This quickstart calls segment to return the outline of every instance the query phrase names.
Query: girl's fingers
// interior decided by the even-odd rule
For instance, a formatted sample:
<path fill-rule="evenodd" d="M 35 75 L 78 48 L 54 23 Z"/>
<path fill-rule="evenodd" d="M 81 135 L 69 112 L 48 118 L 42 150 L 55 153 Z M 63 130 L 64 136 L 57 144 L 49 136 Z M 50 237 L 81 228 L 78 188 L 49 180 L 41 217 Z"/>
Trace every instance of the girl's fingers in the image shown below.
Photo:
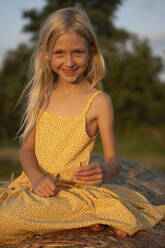
<path fill-rule="evenodd" d="M 76 173 L 75 176 L 77 178 L 91 177 L 95 176 L 102 175 L 101 171 L 93 170 L 90 171 L 81 173 Z"/>
<path fill-rule="evenodd" d="M 55 195 L 55 192 L 51 192 L 46 189 L 47 188 L 39 187 L 41 188 L 37 188 L 34 193 L 35 193 L 43 197 L 49 197 Z"/>
<path fill-rule="evenodd" d="M 97 181 L 100 183 L 102 182 L 102 177 L 100 174 L 99 176 L 95 176 L 87 177 L 76 178 L 76 179 L 81 181 L 81 180 L 86 182 L 90 182 Z"/>
<path fill-rule="evenodd" d="M 93 169 L 87 171 L 83 171 L 75 173 L 75 176 L 81 176 L 79 177 L 83 176 L 87 176 L 94 175 L 98 172 L 95 170 L 91 170 Z"/>
<path fill-rule="evenodd" d="M 86 176 L 94 174 L 98 174 L 102 173 L 102 171 L 99 164 L 91 164 L 85 167 L 80 167 L 75 173 L 75 175 L 81 175 Z"/>
<path fill-rule="evenodd" d="M 89 185 L 97 185 L 101 183 L 102 183 L 103 177 L 102 169 L 101 168 L 99 164 L 97 163 L 93 163 L 86 167 L 82 167 L 77 170 L 75 174 L 75 179 L 84 181 Z"/>
<path fill-rule="evenodd" d="M 45 191 L 42 189 L 38 189 L 34 190 L 34 193 L 42 197 L 49 197 L 49 194 Z"/>
<path fill-rule="evenodd" d="M 103 176 L 102 174 L 96 174 L 98 175 L 86 176 L 78 176 L 74 178 L 81 181 L 90 182 L 96 181 L 98 185 L 99 184 L 102 182 Z"/>
<path fill-rule="evenodd" d="M 47 178 L 50 180 L 43 182 L 43 183 L 39 185 L 39 189 L 43 190 L 45 192 L 50 195 L 54 195 L 56 190 L 56 185 L 52 182 L 50 178 Z"/>
<path fill-rule="evenodd" d="M 47 177 L 44 177 L 42 181 L 33 188 L 34 193 L 35 193 L 41 196 L 47 197 L 55 195 L 56 187 L 56 186 L 53 182 L 51 178 Z"/>
<path fill-rule="evenodd" d="M 102 175 L 102 173 L 95 171 L 91 171 L 91 172 L 80 174 L 75 174 L 75 178 L 86 178 L 90 177 L 88 178 L 93 177 L 97 177 L 95 178 L 103 176 Z"/>
<path fill-rule="evenodd" d="M 52 182 L 54 181 L 49 181 L 45 182 L 46 183 L 42 186 L 46 187 L 44 188 L 48 190 L 47 191 L 52 193 L 55 192 L 56 188 L 56 185 Z M 51 180 L 51 179 L 50 178 L 50 180 Z"/>
<path fill-rule="evenodd" d="M 44 192 L 45 192 L 49 195 L 51 196 L 55 194 L 55 190 L 50 189 L 50 187 L 49 186 L 45 184 L 45 185 L 42 186 L 43 193 Z"/>
<path fill-rule="evenodd" d="M 50 177 L 45 177 L 45 180 L 41 183 L 48 188 L 50 189 L 48 190 L 54 191 L 56 188 L 56 186 L 53 181 Z"/>
<path fill-rule="evenodd" d="M 81 173 L 86 171 L 90 171 L 91 169 L 95 169 L 100 167 L 101 166 L 97 163 L 94 163 L 90 164 L 87 166 L 82 167 L 78 168 L 76 172 Z"/>

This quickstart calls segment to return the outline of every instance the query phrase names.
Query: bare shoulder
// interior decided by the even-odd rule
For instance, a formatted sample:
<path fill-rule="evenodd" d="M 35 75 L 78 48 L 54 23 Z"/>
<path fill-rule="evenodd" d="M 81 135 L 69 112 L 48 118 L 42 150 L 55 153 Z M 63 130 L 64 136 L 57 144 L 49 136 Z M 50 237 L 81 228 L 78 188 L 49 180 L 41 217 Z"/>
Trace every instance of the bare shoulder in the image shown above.
<path fill-rule="evenodd" d="M 102 91 L 94 98 L 96 99 L 96 103 L 111 104 L 111 97 L 106 93 Z"/>
<path fill-rule="evenodd" d="M 100 115 L 100 114 L 103 115 L 111 114 L 112 116 L 113 112 L 113 107 L 111 98 L 108 94 L 104 92 L 100 92 L 95 98 L 94 105 L 96 106 L 94 106 L 97 111 L 97 114 Z"/>

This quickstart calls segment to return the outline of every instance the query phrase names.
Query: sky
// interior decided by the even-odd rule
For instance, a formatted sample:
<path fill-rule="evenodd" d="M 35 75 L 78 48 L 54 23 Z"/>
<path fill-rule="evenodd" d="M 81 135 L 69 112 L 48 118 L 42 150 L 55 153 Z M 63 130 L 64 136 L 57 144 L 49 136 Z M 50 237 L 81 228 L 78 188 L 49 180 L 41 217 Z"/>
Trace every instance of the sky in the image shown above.
<path fill-rule="evenodd" d="M 148 38 L 149 42 L 154 54 L 161 56 L 165 59 L 165 0 L 123 0 L 123 4 L 119 7 L 116 13 L 115 24 L 117 27 L 121 27 L 131 32 L 138 34 L 142 38 Z M 26 42 L 29 38 L 28 34 L 22 33 L 23 26 L 27 23 L 28 20 L 22 18 L 22 14 L 23 10 L 28 10 L 34 8 L 40 10 L 45 4 L 45 0 L 0 0 L 0 28 L 1 32 L 0 39 L 0 65 L 2 65 L 4 56 L 7 50 L 16 48 L 18 44 L 22 42 Z"/>

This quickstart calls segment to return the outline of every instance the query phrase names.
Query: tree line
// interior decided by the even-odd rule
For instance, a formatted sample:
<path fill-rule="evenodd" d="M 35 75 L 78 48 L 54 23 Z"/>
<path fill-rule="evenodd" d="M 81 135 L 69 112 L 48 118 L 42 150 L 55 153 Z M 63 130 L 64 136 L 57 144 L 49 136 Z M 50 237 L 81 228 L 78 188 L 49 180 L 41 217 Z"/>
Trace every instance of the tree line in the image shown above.
<path fill-rule="evenodd" d="M 126 30 L 117 28 L 114 23 L 115 13 L 125 0 L 93 0 L 87 1 L 83 0 L 79 0 L 78 3 L 84 7 L 88 14 L 94 27 L 101 46 L 102 51 L 106 62 L 106 75 L 103 81 L 103 85 L 104 91 L 112 97 L 115 115 L 115 125 L 120 130 L 134 127 L 135 128 L 140 125 L 153 126 L 159 126 L 165 124 L 165 117 L 164 113 L 165 105 L 165 82 L 161 81 L 159 75 L 164 69 L 163 59 L 159 56 L 154 55 L 150 46 L 148 40 L 139 38 L 136 34 L 131 33 Z M 32 52 L 38 38 L 38 32 L 41 24 L 47 16 L 54 11 L 64 7 L 73 6 L 77 3 L 77 0 L 69 0 L 65 1 L 55 0 L 45 0 L 45 5 L 39 12 L 35 9 L 27 10 L 23 12 L 23 18 L 27 19 L 28 23 L 24 26 L 23 31 L 31 35 L 29 42 L 18 45 L 16 49 L 8 51 L 5 56 L 0 72 L 0 140 L 12 140 L 19 128 L 21 117 L 24 110 L 23 107 L 24 103 L 15 108 L 15 105 L 20 95 L 27 82 L 28 66 Z"/>

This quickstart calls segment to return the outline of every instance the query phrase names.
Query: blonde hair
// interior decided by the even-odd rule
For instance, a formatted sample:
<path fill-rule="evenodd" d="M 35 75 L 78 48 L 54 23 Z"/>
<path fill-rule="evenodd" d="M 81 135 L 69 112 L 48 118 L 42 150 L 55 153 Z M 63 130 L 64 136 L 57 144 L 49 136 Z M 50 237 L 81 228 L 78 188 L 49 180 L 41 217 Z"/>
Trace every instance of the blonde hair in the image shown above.
<path fill-rule="evenodd" d="M 25 112 L 22 119 L 21 126 L 18 133 L 24 129 L 24 132 L 19 137 L 19 141 L 22 142 L 25 140 L 34 127 L 36 123 L 40 109 L 44 110 L 48 103 L 49 97 L 52 90 L 56 82 L 58 76 L 52 70 L 49 62 L 45 55 L 46 53 L 51 54 L 53 47 L 57 38 L 63 34 L 67 33 L 68 30 L 71 29 L 78 34 L 86 39 L 88 43 L 90 54 L 90 58 L 89 65 L 86 72 L 86 78 L 91 84 L 91 88 L 102 89 L 101 81 L 104 75 L 105 70 L 105 66 L 103 57 L 101 52 L 92 26 L 88 17 L 86 13 L 82 8 L 78 7 L 66 7 L 68 8 L 61 9 L 55 12 L 48 17 L 45 22 L 41 28 L 39 35 L 39 40 L 36 48 L 32 56 L 29 73 L 30 77 L 29 82 L 22 93 L 19 100 L 19 102 L 27 92 L 28 94 L 28 98 Z"/>

